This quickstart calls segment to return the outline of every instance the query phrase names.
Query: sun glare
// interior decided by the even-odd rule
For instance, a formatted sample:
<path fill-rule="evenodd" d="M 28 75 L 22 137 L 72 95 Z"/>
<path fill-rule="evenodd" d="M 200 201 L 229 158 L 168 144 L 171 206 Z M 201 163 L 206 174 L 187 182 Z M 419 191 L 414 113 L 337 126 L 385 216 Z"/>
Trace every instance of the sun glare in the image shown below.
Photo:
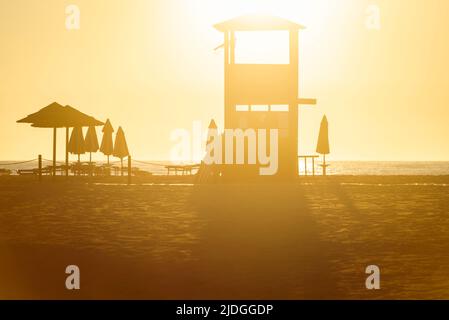
<path fill-rule="evenodd" d="M 275 64 L 289 64 L 289 35 L 287 31 L 260 31 L 258 32 L 237 32 L 235 36 L 236 45 L 235 58 L 237 63 Z"/>
<path fill-rule="evenodd" d="M 329 23 L 332 15 L 338 8 L 338 1 L 330 1 L 318 0 L 314 1 L 294 0 L 231 0 L 221 1 L 195 0 L 195 5 L 192 7 L 199 19 L 205 19 L 211 24 L 238 16 L 243 15 L 251 14 L 270 15 L 277 16 L 288 19 L 306 26 L 321 27 Z"/>
<path fill-rule="evenodd" d="M 308 32 L 303 34 L 302 37 L 311 37 L 319 35 L 320 39 L 326 41 L 326 34 L 321 32 L 329 28 L 338 9 L 338 1 L 318 0 L 314 1 L 292 0 L 195 0 L 185 5 L 185 9 L 190 12 L 190 16 L 195 23 L 199 32 L 205 32 L 204 37 L 208 38 L 210 43 L 217 46 L 221 44 L 220 35 L 211 27 L 217 23 L 244 15 L 255 15 L 280 17 L 305 26 Z M 277 32 L 239 32 L 236 36 L 236 55 L 237 63 L 289 63 L 288 48 L 288 34 L 279 31 Z"/>

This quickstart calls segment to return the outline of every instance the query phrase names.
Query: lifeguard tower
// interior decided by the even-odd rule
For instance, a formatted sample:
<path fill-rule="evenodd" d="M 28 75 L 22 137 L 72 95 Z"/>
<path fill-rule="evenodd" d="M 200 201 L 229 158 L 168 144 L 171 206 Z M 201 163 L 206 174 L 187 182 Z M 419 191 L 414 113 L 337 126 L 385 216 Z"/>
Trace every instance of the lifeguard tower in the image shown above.
<path fill-rule="evenodd" d="M 225 86 L 224 103 L 224 123 L 225 129 L 278 129 L 279 136 L 278 149 L 278 166 L 277 177 L 290 179 L 298 176 L 298 105 L 315 105 L 317 100 L 299 98 L 298 77 L 298 35 L 303 26 L 281 18 L 266 16 L 243 16 L 214 25 L 217 30 L 224 33 L 224 82 Z M 289 36 L 289 64 L 238 64 L 235 59 L 236 33 L 241 31 L 287 31 Z M 223 176 L 231 176 L 246 177 L 258 174 L 259 164 L 253 165 L 244 164 L 224 166 L 222 172 Z"/>

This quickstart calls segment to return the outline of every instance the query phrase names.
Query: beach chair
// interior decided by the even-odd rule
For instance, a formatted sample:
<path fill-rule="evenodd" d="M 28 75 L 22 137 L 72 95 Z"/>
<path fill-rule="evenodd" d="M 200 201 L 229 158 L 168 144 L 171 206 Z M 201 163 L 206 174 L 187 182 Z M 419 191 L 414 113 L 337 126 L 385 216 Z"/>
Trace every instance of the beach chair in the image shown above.
<path fill-rule="evenodd" d="M 0 168 L 0 176 L 6 176 L 11 174 L 11 170 L 7 169 Z"/>
<path fill-rule="evenodd" d="M 172 171 L 176 174 L 174 175 L 178 175 L 178 171 L 179 173 L 180 171 L 181 175 L 192 175 L 192 171 L 195 170 L 199 169 L 200 165 L 198 164 L 199 165 L 194 164 L 196 165 L 168 165 L 164 167 L 167 169 L 167 175 L 171 175 L 170 174 Z"/>
<path fill-rule="evenodd" d="M 22 176 L 25 175 L 33 175 L 37 174 L 37 169 L 18 169 L 17 172 L 17 174 Z"/>
<path fill-rule="evenodd" d="M 38 175 L 39 173 L 39 169 L 35 168 L 37 169 L 19 169 L 16 171 L 18 175 L 24 176 L 25 175 Z M 52 169 L 51 167 L 41 168 L 41 174 L 44 175 L 51 175 L 52 173 Z"/>
<path fill-rule="evenodd" d="M 138 168 L 132 168 L 132 174 L 137 177 L 148 177 L 153 175 L 153 173 L 147 171 L 141 170 Z"/>

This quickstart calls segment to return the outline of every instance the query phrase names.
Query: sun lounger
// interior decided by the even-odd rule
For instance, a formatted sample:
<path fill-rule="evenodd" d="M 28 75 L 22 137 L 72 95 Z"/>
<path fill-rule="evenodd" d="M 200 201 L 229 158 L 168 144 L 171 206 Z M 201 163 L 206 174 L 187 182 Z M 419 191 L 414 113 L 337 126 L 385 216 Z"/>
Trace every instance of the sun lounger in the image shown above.
<path fill-rule="evenodd" d="M 21 169 L 17 170 L 17 172 L 19 175 L 34 175 L 38 173 L 37 169 Z"/>
<path fill-rule="evenodd" d="M 0 176 L 9 175 L 11 174 L 11 170 L 7 169 L 0 169 Z"/>
<path fill-rule="evenodd" d="M 173 171 L 177 176 L 178 172 L 181 172 L 182 175 L 192 175 L 192 171 L 195 170 L 199 169 L 200 165 L 169 165 L 164 167 L 167 169 L 167 175 L 170 175 L 170 171 L 171 173 Z"/>
<path fill-rule="evenodd" d="M 22 175 L 38 175 L 39 173 L 39 169 L 18 169 L 17 172 L 17 174 Z M 47 168 L 42 168 L 41 173 L 43 175 L 47 175 L 52 174 L 52 169 L 49 167 L 45 167 Z"/>

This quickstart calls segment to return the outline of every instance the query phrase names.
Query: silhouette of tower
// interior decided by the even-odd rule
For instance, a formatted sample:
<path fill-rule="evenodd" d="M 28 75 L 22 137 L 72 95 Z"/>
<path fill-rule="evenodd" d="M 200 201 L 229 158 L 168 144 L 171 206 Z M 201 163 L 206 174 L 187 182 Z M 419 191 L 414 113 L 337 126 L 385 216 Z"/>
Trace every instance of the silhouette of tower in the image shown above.
<path fill-rule="evenodd" d="M 225 124 L 225 129 L 279 129 L 278 160 L 278 169 L 277 176 L 284 178 L 295 178 L 298 174 L 298 105 L 316 105 L 316 99 L 299 99 L 298 78 L 298 38 L 299 30 L 305 28 L 300 25 L 284 19 L 270 16 L 242 16 L 214 25 L 217 30 L 224 33 L 224 64 L 225 92 L 224 96 Z M 289 35 L 289 64 L 238 64 L 235 59 L 236 33 L 242 31 L 286 31 Z M 260 164 L 252 165 L 240 165 L 224 166 L 224 175 L 248 176 L 257 175 Z"/>

